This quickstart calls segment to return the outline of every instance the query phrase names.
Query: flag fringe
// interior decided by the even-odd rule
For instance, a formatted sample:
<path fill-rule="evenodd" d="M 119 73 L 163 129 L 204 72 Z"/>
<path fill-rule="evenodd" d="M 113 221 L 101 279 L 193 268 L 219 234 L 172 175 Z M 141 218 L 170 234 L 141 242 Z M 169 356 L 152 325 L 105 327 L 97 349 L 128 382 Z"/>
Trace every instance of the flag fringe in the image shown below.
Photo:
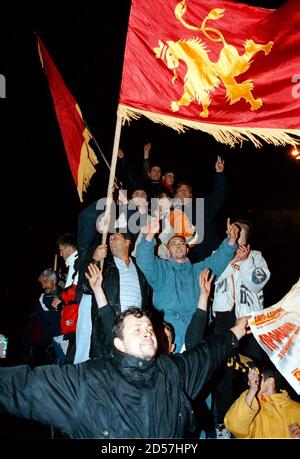
<path fill-rule="evenodd" d="M 84 134 L 85 139 L 82 146 L 81 151 L 80 158 L 80 162 L 78 170 L 78 184 L 77 188 L 79 196 L 81 202 L 83 202 L 83 193 L 87 191 L 91 178 L 96 171 L 94 166 L 99 163 L 96 155 L 94 151 L 89 145 L 89 140 L 92 138 L 89 132 L 85 127 Z"/>
<path fill-rule="evenodd" d="M 215 140 L 233 147 L 237 144 L 241 147 L 244 141 L 250 141 L 258 148 L 262 147 L 261 140 L 273 145 L 278 146 L 291 145 L 295 146 L 300 144 L 300 139 L 294 137 L 300 137 L 300 129 L 294 130 L 290 129 L 272 128 L 253 128 L 249 127 L 245 128 L 241 127 L 219 125 L 193 121 L 146 111 L 119 104 L 118 109 L 118 115 L 122 120 L 123 125 L 127 122 L 138 119 L 143 115 L 153 122 L 161 124 L 174 129 L 179 133 L 183 133 L 190 128 L 200 130 L 213 136 Z"/>

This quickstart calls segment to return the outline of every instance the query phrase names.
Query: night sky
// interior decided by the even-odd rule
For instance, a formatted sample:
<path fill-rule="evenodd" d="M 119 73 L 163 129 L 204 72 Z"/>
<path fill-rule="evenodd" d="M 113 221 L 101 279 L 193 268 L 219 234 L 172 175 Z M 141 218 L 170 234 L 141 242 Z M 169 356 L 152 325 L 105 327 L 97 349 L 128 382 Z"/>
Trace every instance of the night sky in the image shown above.
<path fill-rule="evenodd" d="M 76 189 L 69 168 L 47 81 L 40 64 L 34 31 L 39 34 L 69 89 L 77 101 L 87 123 L 108 159 L 111 155 L 130 4 L 130 0 L 113 0 L 99 3 L 102 12 L 96 13 L 92 3 L 84 2 L 84 9 L 71 5 L 68 11 L 59 9 L 51 2 L 40 2 L 35 9 L 26 6 L 4 12 L 0 31 L 1 49 L 0 73 L 6 76 L 7 98 L 0 100 L 0 108 L 3 120 L 0 140 L 2 175 L 2 227 L 4 231 L 1 248 L 2 281 L 0 330 L 14 340 L 21 335 L 28 313 L 33 310 L 40 291 L 37 276 L 45 268 L 53 265 L 56 238 L 64 232 L 76 232 L 77 215 L 82 207 L 105 194 L 108 176 L 106 167 L 101 160 L 84 203 L 80 205 Z M 256 149 L 248 142 L 241 148 L 230 149 L 208 135 L 194 130 L 180 135 L 169 128 L 158 126 L 143 118 L 122 129 L 121 146 L 132 162 L 141 163 L 144 143 L 151 141 L 153 145 L 153 156 L 163 167 L 174 167 L 179 179 L 188 179 L 193 183 L 195 195 L 201 196 L 210 190 L 216 156 L 221 153 L 224 157 L 231 190 L 227 206 L 220 220 L 220 228 L 225 229 L 225 216 L 249 218 L 255 225 L 254 248 L 261 250 L 270 265 L 272 276 L 265 292 L 267 306 L 279 300 L 299 278 L 300 238 L 300 198 L 299 194 L 300 164 L 289 157 L 290 147 L 280 148 L 264 144 L 263 149 Z M 284 1 L 267 1 L 245 2 L 268 7 L 276 7 Z"/>

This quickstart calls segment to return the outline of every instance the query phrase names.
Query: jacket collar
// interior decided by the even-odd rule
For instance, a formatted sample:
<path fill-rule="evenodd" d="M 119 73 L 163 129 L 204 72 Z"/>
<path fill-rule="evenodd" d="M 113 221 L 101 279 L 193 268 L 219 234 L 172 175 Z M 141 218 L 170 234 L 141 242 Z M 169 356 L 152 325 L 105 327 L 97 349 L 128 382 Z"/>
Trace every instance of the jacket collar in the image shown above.
<path fill-rule="evenodd" d="M 179 270 L 186 269 L 186 267 L 190 267 L 192 266 L 190 261 L 186 256 L 184 263 L 179 263 L 175 261 L 175 260 L 170 257 L 169 256 L 168 260 L 174 268 Z"/>
<path fill-rule="evenodd" d="M 66 259 L 65 264 L 68 267 L 73 264 L 78 257 L 78 251 L 76 250 Z"/>
<path fill-rule="evenodd" d="M 118 367 L 121 372 L 126 378 L 128 380 L 137 383 L 142 383 L 145 379 L 149 379 L 155 369 L 156 357 L 154 357 L 150 360 L 141 359 L 122 352 L 118 350 L 113 346 L 112 355 L 112 360 L 114 365 Z"/>
<path fill-rule="evenodd" d="M 271 396 L 267 397 L 262 395 L 260 396 L 260 400 L 267 401 L 271 402 L 277 405 L 278 404 L 284 405 L 289 404 L 291 399 L 290 398 L 288 392 L 285 390 L 281 390 L 280 392 L 272 394 Z"/>

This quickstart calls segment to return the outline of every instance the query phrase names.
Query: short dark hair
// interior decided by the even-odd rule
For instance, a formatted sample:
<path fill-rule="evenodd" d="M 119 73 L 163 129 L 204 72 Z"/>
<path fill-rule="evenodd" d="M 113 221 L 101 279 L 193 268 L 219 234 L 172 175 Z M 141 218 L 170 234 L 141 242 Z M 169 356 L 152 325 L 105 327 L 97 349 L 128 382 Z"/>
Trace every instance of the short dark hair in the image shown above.
<path fill-rule="evenodd" d="M 175 329 L 173 325 L 169 322 L 164 321 L 163 323 L 164 327 L 164 328 L 169 330 L 171 335 L 171 343 L 174 344 L 175 340 L 175 335 L 176 337 L 175 330 Z"/>
<path fill-rule="evenodd" d="M 160 168 L 160 171 L 162 169 L 160 164 L 159 164 L 155 162 L 153 164 L 152 163 L 149 171 L 150 173 L 152 169 L 156 167 L 156 168 Z"/>
<path fill-rule="evenodd" d="M 137 307 L 129 307 L 129 308 L 119 314 L 115 320 L 114 325 L 112 330 L 113 338 L 123 338 L 124 325 L 124 321 L 127 316 L 132 315 L 137 318 L 147 317 L 150 321 L 151 319 L 151 314 L 150 312 Z"/>
<path fill-rule="evenodd" d="M 120 233 L 124 238 L 125 240 L 129 240 L 130 244 L 129 245 L 129 254 L 130 254 L 134 247 L 135 241 L 134 243 L 134 238 L 132 234 L 133 233 L 128 232 L 124 232 L 123 233 L 122 228 L 116 228 L 116 229 L 115 233 L 111 233 L 110 232 L 109 237 L 116 233 Z"/>
<path fill-rule="evenodd" d="M 269 367 L 264 367 L 261 372 L 263 379 L 266 380 L 270 378 L 274 378 L 276 392 L 280 392 L 281 388 L 282 390 L 283 382 L 283 378 L 282 376 L 277 369 Z"/>
<path fill-rule="evenodd" d="M 62 235 L 57 239 L 56 243 L 59 247 L 59 245 L 66 246 L 71 246 L 77 249 L 77 243 L 75 235 L 71 233 L 66 233 Z"/>
<path fill-rule="evenodd" d="M 132 233 L 128 232 L 124 232 L 126 233 L 120 233 L 123 234 L 124 238 L 127 240 L 129 240 L 133 245 L 133 238 Z"/>
<path fill-rule="evenodd" d="M 127 239 L 130 243 L 128 249 L 128 250 L 129 256 L 134 248 L 135 243 L 134 240 L 132 233 L 128 232 L 124 233 L 122 233 L 126 241 Z"/>
<path fill-rule="evenodd" d="M 175 234 L 171 236 L 167 244 L 167 246 L 168 246 L 172 239 L 176 237 L 177 238 L 178 238 L 182 239 L 185 243 L 187 245 L 185 237 L 180 234 Z"/>
<path fill-rule="evenodd" d="M 189 182 L 185 181 L 181 181 L 176 187 L 176 194 L 178 190 L 181 186 L 187 186 L 189 189 L 192 195 L 192 186 Z"/>
<path fill-rule="evenodd" d="M 134 192 L 140 190 L 138 191 L 143 191 L 145 192 L 147 196 L 147 200 L 149 200 L 149 197 L 148 192 L 144 183 L 140 186 L 136 186 L 128 190 L 128 194 L 131 200 Z"/>

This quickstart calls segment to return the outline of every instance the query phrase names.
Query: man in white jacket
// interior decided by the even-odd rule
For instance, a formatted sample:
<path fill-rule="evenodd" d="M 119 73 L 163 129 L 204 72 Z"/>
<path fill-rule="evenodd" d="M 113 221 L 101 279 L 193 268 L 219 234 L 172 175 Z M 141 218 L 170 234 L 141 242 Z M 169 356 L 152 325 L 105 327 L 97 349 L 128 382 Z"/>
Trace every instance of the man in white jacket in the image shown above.
<path fill-rule="evenodd" d="M 215 317 L 215 333 L 230 328 L 235 322 L 236 318 L 243 316 L 248 316 L 252 313 L 263 309 L 263 289 L 270 277 L 270 272 L 266 262 L 260 251 L 250 250 L 249 239 L 251 228 L 251 224 L 246 221 L 239 220 L 234 223 L 240 228 L 240 233 L 238 241 L 239 247 L 235 255 L 215 284 L 215 291 L 213 303 L 213 313 Z M 230 438 L 230 435 L 224 427 L 223 420 L 227 409 L 229 409 L 233 395 L 232 380 L 232 370 L 227 368 L 221 375 L 216 387 L 216 429 L 218 438 Z M 259 347 L 252 336 L 249 336 L 247 344 L 242 352 L 253 358 L 259 359 L 260 352 Z"/>
<path fill-rule="evenodd" d="M 215 316 L 220 312 L 228 312 L 234 309 L 236 318 L 256 312 L 263 309 L 263 289 L 270 277 L 270 272 L 266 262 L 260 251 L 251 250 L 248 243 L 250 231 L 250 223 L 243 221 L 238 221 L 234 223 L 241 228 L 238 243 L 239 247 L 236 252 L 236 254 L 217 281 L 215 285 L 215 291 L 213 305 L 213 311 Z"/>

